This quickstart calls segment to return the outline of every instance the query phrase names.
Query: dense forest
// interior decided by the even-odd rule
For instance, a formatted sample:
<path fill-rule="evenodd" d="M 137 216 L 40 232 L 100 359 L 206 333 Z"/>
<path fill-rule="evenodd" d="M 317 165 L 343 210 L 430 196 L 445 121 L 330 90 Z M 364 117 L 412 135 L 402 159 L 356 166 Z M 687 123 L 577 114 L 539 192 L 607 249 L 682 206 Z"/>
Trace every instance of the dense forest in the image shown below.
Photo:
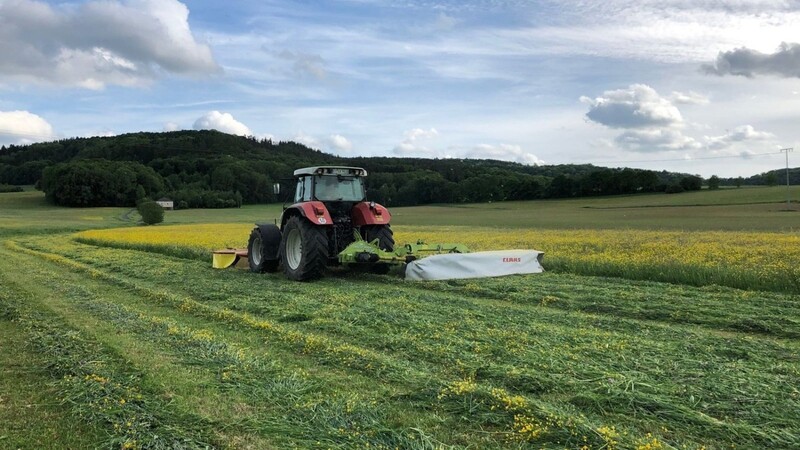
<path fill-rule="evenodd" d="M 586 165 L 563 165 L 533 166 L 494 160 L 371 157 L 343 158 L 317 151 L 295 142 L 276 142 L 226 134 L 214 131 L 179 131 L 163 133 L 134 133 L 111 137 L 76 138 L 44 143 L 0 148 L 0 185 L 37 185 L 54 204 L 72 206 L 129 206 L 144 198 L 170 197 L 179 208 L 232 207 L 247 203 L 265 203 L 277 201 L 272 190 L 273 182 L 289 180 L 295 168 L 325 164 L 350 165 L 368 168 L 368 197 L 391 207 L 432 203 L 457 203 L 608 195 L 666 191 L 671 192 L 700 189 L 703 181 L 699 176 L 627 168 L 615 169 Z"/>
<path fill-rule="evenodd" d="M 769 186 L 786 184 L 787 180 L 787 169 L 778 169 L 751 176 L 747 178 L 740 177 L 734 178 L 724 178 L 720 179 L 721 185 L 730 186 L 755 185 L 765 185 Z M 788 177 L 790 185 L 796 185 L 800 184 L 800 168 L 790 168 L 788 171 Z"/>

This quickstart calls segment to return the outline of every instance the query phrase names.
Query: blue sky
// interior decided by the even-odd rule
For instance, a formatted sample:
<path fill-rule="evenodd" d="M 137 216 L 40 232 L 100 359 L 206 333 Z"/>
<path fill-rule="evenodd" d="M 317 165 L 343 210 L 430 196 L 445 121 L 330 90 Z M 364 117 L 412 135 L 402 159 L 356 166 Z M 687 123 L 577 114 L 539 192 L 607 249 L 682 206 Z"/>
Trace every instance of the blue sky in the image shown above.
<path fill-rule="evenodd" d="M 781 148 L 798 147 L 789 160 L 800 158 L 800 5 L 795 1 L 647 0 L 569 1 L 435 0 L 243 1 L 109 0 L 69 1 L 0 0 L 0 144 L 23 143 L 77 136 L 113 135 L 127 132 L 211 128 L 227 132 L 296 141 L 342 156 L 373 155 L 504 159 L 529 164 L 589 163 L 726 176 L 749 175 L 784 166 Z"/>

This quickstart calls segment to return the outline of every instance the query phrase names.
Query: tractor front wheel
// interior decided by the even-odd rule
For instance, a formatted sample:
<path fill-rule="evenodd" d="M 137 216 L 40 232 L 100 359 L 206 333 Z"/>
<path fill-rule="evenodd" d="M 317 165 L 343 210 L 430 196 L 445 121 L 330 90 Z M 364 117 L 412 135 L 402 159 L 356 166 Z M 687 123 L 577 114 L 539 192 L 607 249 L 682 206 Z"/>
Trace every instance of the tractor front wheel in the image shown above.
<path fill-rule="evenodd" d="M 281 233 L 277 226 L 273 225 L 260 225 L 252 230 L 248 243 L 248 259 L 250 270 L 257 273 L 268 272 L 277 272 L 279 263 L 278 252 L 281 239 Z"/>
<path fill-rule="evenodd" d="M 326 231 L 324 227 L 312 224 L 302 217 L 295 216 L 288 219 L 283 229 L 281 245 L 281 257 L 285 274 L 290 280 L 302 281 L 314 279 L 321 277 L 328 261 L 328 241 Z"/>

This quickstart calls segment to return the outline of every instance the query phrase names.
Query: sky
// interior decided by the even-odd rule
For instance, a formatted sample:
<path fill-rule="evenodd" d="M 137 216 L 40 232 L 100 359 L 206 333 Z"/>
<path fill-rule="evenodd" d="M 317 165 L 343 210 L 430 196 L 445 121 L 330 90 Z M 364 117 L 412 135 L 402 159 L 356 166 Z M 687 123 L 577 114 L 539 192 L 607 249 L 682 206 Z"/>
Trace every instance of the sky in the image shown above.
<path fill-rule="evenodd" d="M 0 0 L 0 144 L 20 144 L 82 136 L 111 136 L 128 132 L 209 129 L 282 141 L 292 140 L 340 156 L 397 156 L 443 158 L 493 158 L 529 164 L 592 164 L 610 167 L 633 167 L 727 177 L 747 176 L 786 166 L 786 147 L 792 168 L 800 165 L 800 1 L 732 0 L 604 0 L 527 1 L 521 0 L 243 0 L 228 3 L 208 0 L 105 0 L 70 1 Z"/>

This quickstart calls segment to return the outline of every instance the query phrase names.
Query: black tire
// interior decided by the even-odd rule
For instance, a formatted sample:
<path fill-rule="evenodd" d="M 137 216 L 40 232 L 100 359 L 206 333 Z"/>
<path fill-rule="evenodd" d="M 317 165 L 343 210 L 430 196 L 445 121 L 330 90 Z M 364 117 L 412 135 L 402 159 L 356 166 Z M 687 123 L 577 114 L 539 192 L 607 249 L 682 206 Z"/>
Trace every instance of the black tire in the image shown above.
<path fill-rule="evenodd" d="M 260 225 L 252 230 L 248 243 L 248 259 L 250 270 L 257 273 L 267 272 L 272 273 L 277 271 L 279 266 L 280 261 L 278 251 L 280 247 L 281 239 L 281 233 L 277 226 L 269 224 L 267 225 Z"/>
<path fill-rule="evenodd" d="M 281 260 L 285 277 L 297 281 L 304 281 L 318 278 L 322 276 L 328 260 L 328 240 L 325 227 L 312 224 L 303 217 L 294 216 L 288 219 L 283 229 L 281 244 Z"/>
<path fill-rule="evenodd" d="M 385 251 L 393 251 L 395 243 L 393 236 L 393 233 L 389 225 L 366 225 L 361 227 L 361 233 L 364 240 L 368 242 L 371 242 L 378 238 L 378 247 Z"/>
<path fill-rule="evenodd" d="M 393 233 L 389 225 L 366 225 L 361 227 L 362 236 L 366 242 L 372 242 L 377 239 L 379 248 L 385 251 L 393 251 L 395 243 L 393 236 Z M 370 270 L 372 273 L 379 274 L 386 274 L 390 271 L 391 265 L 384 263 L 378 263 L 371 265 Z"/>

